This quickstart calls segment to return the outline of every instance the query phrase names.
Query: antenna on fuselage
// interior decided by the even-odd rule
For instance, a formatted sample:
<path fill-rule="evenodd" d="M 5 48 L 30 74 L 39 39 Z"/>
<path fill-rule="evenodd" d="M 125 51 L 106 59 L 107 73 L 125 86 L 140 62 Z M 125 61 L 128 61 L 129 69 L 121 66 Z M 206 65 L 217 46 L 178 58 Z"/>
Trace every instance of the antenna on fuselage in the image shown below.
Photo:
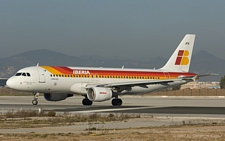
<path fill-rule="evenodd" d="M 38 62 L 36 66 L 39 66 L 39 64 Z"/>
<path fill-rule="evenodd" d="M 122 69 L 124 69 L 124 65 L 123 64 Z"/>

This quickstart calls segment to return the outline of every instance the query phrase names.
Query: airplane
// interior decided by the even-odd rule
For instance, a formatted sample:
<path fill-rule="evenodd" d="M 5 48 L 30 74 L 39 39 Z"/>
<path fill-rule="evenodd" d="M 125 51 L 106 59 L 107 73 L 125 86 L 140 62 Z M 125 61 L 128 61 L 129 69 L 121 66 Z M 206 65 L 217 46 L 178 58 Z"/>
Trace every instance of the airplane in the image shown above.
<path fill-rule="evenodd" d="M 60 101 L 65 99 L 74 95 L 78 95 L 85 96 L 81 103 L 84 105 L 91 105 L 95 102 L 100 102 L 112 99 L 111 103 L 114 106 L 122 106 L 122 100 L 118 97 L 121 95 L 131 95 L 144 94 L 154 92 L 188 83 L 188 82 L 195 81 L 201 75 L 189 72 L 189 70 L 195 38 L 195 34 L 186 34 L 166 64 L 161 69 L 138 69 L 124 68 L 124 66 L 120 68 L 74 67 L 64 66 L 32 66 L 21 69 L 13 76 L 7 80 L 7 86 L 16 90 L 30 92 L 34 94 L 34 98 L 32 101 L 32 105 L 37 105 L 39 93 L 44 93 L 44 98 L 48 101 Z"/>

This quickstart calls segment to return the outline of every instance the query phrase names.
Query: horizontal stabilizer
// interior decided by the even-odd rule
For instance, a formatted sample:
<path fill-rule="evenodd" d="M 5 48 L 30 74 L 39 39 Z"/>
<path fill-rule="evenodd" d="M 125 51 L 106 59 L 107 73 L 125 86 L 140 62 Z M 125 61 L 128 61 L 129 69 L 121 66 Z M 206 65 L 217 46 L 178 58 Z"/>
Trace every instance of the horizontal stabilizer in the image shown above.
<path fill-rule="evenodd" d="M 212 76 L 216 76 L 220 74 L 212 73 L 211 74 L 207 74 L 197 75 L 199 77 Z"/>

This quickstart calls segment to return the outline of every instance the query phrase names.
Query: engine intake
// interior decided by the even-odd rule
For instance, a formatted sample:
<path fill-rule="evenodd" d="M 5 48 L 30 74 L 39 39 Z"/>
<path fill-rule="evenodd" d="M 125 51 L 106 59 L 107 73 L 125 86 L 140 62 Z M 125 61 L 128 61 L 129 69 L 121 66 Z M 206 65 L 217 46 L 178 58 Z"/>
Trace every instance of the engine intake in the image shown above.
<path fill-rule="evenodd" d="M 89 88 L 87 92 L 87 96 L 90 101 L 99 102 L 105 101 L 111 99 L 113 94 L 111 89 L 109 88 L 95 87 L 91 87 L 93 88 Z"/>

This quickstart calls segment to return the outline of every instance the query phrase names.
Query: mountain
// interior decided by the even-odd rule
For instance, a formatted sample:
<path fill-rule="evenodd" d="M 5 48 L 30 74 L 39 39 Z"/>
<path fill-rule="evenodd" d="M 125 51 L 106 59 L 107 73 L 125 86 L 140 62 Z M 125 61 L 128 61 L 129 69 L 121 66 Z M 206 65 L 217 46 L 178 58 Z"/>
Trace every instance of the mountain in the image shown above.
<path fill-rule="evenodd" d="M 69 56 L 64 54 L 52 51 L 44 49 L 40 49 L 42 50 L 36 50 L 30 51 L 15 55 L 11 57 L 5 58 L 3 59 L 10 61 L 14 63 L 18 63 L 23 66 L 26 65 L 31 66 L 29 65 L 34 65 L 38 63 L 43 64 L 41 65 L 46 65 L 50 64 L 55 65 L 64 65 L 68 63 L 72 63 L 70 62 L 75 61 L 79 58 L 73 56 Z"/>
<path fill-rule="evenodd" d="M 149 59 L 144 58 L 134 59 L 109 58 L 98 56 L 83 56 L 79 57 L 71 56 L 57 52 L 49 50 L 43 49 L 35 50 L 26 52 L 9 57 L 5 58 L 0 58 L 0 77 L 8 77 L 12 76 L 15 72 L 21 68 L 29 66 L 33 66 L 39 63 L 41 65 L 49 65 L 70 66 L 93 67 L 114 67 L 119 68 L 123 66 L 126 68 L 144 68 L 148 69 L 159 68 L 165 64 L 168 59 L 162 57 L 158 57 Z M 225 60 L 216 57 L 209 53 L 205 51 L 200 51 L 193 55 L 190 70 L 195 73 L 200 74 L 212 73 L 216 73 L 220 74 L 219 76 L 207 77 L 200 80 L 209 81 L 219 81 L 221 77 L 225 74 Z"/>
<path fill-rule="evenodd" d="M 198 74 L 215 73 L 219 74 L 218 76 L 208 77 L 202 78 L 201 80 L 207 81 L 207 79 L 211 80 L 220 81 L 220 78 L 225 75 L 225 60 L 219 58 L 205 51 L 200 51 L 193 55 L 190 71 L 194 72 Z"/>

